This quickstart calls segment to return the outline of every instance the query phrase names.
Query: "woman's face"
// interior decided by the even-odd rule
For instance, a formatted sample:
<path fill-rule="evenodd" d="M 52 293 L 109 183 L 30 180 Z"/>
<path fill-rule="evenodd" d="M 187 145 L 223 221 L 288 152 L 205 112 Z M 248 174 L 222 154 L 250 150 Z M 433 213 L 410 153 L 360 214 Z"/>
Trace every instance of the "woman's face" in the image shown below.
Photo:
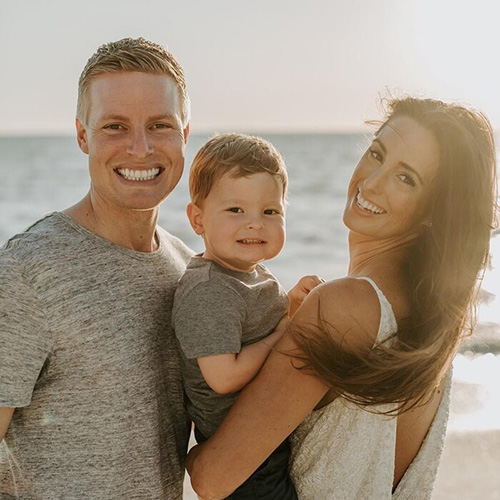
<path fill-rule="evenodd" d="M 428 212 L 428 203 L 432 183 L 436 175 L 440 158 L 439 145 L 431 132 L 409 117 L 399 117 L 392 120 L 381 129 L 357 165 L 349 184 L 347 201 L 344 213 L 344 223 L 352 232 L 377 239 L 397 238 L 419 233 L 423 226 L 431 222 Z"/>

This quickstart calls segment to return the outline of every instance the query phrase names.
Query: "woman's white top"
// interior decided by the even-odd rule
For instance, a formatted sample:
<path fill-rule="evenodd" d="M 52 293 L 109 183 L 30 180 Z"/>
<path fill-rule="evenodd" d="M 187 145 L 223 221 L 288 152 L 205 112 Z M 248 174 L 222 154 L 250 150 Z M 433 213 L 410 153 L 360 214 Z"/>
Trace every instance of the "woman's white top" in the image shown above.
<path fill-rule="evenodd" d="M 444 442 L 449 410 L 451 371 L 447 377 L 441 401 L 434 419 L 418 453 L 393 493 L 397 418 L 369 412 L 339 397 L 324 407 L 311 413 L 291 436 L 291 475 L 300 500 L 364 500 L 407 499 L 424 500 L 430 498 Z M 391 305 L 375 283 L 370 278 L 360 278 L 369 282 L 376 291 L 381 306 L 381 315 L 377 341 L 382 341 L 397 331 L 397 324 Z M 370 410 L 388 411 L 396 405 L 380 405 Z"/>

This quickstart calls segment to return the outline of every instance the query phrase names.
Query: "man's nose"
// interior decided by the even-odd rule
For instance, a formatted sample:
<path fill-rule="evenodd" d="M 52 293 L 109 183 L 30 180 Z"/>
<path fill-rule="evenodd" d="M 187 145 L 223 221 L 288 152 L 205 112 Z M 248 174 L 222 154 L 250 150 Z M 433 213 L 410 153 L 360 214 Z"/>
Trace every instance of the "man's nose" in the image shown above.
<path fill-rule="evenodd" d="M 138 129 L 131 132 L 130 140 L 128 148 L 128 152 L 133 155 L 140 158 L 144 158 L 148 156 L 153 150 L 150 138 L 149 138 L 146 130 L 142 129 Z"/>

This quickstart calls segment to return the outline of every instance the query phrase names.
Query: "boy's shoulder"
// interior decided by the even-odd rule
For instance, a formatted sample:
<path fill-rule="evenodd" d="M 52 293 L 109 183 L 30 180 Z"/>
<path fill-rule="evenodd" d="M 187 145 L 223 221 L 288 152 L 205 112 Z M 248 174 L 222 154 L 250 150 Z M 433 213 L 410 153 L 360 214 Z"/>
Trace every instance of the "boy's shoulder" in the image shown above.
<path fill-rule="evenodd" d="M 233 273 L 211 260 L 203 258 L 200 253 L 191 257 L 184 274 L 181 278 L 179 283 L 178 292 L 188 293 L 196 287 L 203 285 L 207 287 L 215 288 L 220 287 L 239 288 L 240 280 L 235 277 Z"/>

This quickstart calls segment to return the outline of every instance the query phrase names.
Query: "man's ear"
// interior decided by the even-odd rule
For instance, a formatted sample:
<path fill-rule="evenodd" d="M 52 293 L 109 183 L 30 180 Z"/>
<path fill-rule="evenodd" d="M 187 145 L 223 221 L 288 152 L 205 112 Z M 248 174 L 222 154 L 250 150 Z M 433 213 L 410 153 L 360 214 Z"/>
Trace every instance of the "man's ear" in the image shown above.
<path fill-rule="evenodd" d="M 192 228 L 197 235 L 204 235 L 203 218 L 203 210 L 197 205 L 193 203 L 189 203 L 187 206 L 186 213 Z"/>
<path fill-rule="evenodd" d="M 77 141 L 80 148 L 85 154 L 88 154 L 89 152 L 87 136 L 86 128 L 80 120 L 80 119 L 76 118 Z"/>
<path fill-rule="evenodd" d="M 190 125 L 189 122 L 183 130 L 184 144 L 187 144 L 190 131 Z"/>

